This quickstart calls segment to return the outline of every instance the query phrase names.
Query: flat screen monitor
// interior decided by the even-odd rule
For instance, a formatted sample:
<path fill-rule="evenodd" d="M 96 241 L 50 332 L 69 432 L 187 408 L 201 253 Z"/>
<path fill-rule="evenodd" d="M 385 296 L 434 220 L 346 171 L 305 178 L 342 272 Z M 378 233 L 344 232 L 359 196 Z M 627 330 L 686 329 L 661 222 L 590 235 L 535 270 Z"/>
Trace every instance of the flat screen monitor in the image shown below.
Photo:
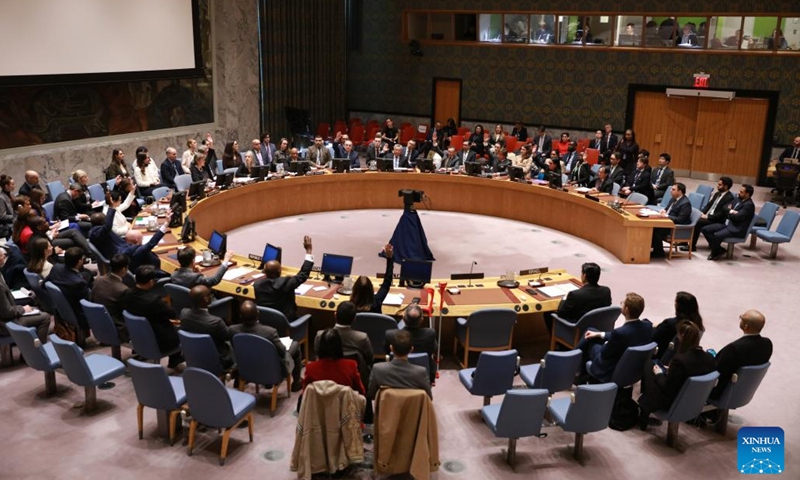
<path fill-rule="evenodd" d="M 208 243 L 209 250 L 219 257 L 223 257 L 226 252 L 226 242 L 227 238 L 226 234 L 220 233 L 213 229 L 211 237 Z"/>
<path fill-rule="evenodd" d="M 377 161 L 377 170 L 383 172 L 390 172 L 394 171 L 393 159 L 378 158 Z"/>
<path fill-rule="evenodd" d="M 180 209 L 180 212 L 186 212 L 187 203 L 186 200 L 186 192 L 174 192 L 171 198 L 170 203 L 170 209 L 174 212 Z"/>
<path fill-rule="evenodd" d="M 410 286 L 416 288 L 422 288 L 431 281 L 432 268 L 433 262 L 426 260 L 415 260 L 405 259 L 401 265 L 400 278 L 401 282 L 405 281 Z"/>
<path fill-rule="evenodd" d="M 262 181 L 268 176 L 270 166 L 266 165 L 259 165 L 255 166 L 251 169 L 250 177 L 255 179 L 256 183 Z"/>
<path fill-rule="evenodd" d="M 435 167 L 434 160 L 425 158 L 423 159 L 417 159 L 417 166 L 421 172 L 435 172 Z"/>
<path fill-rule="evenodd" d="M 271 244 L 267 243 L 265 246 L 262 256 L 261 266 L 260 269 L 263 270 L 265 264 L 270 261 L 275 260 L 281 263 L 282 257 L 282 247 L 277 247 Z"/>
<path fill-rule="evenodd" d="M 333 171 L 337 173 L 344 173 L 350 171 L 351 163 L 350 159 L 346 158 L 334 158 L 332 161 Z"/>
<path fill-rule="evenodd" d="M 523 167 L 519 166 L 512 166 L 514 165 L 508 167 L 509 179 L 513 181 L 520 181 L 524 180 L 524 172 Z"/>
<path fill-rule="evenodd" d="M 205 191 L 206 183 L 205 179 L 200 181 L 194 182 L 190 185 L 189 190 L 189 196 L 191 199 L 198 200 L 205 198 Z"/>
<path fill-rule="evenodd" d="M 563 186 L 563 180 L 561 172 L 548 172 L 547 177 L 549 187 L 555 189 L 561 189 Z"/>
<path fill-rule="evenodd" d="M 311 166 L 310 162 L 304 161 L 292 161 L 289 165 L 289 170 L 299 175 L 305 175 L 309 171 Z"/>
<path fill-rule="evenodd" d="M 345 276 L 349 276 L 352 271 L 353 256 L 347 256 L 324 253 L 320 272 L 327 277 L 333 277 L 333 281 L 341 281 Z"/>
<path fill-rule="evenodd" d="M 224 173 L 217 176 L 216 182 L 216 186 L 222 189 L 226 189 L 232 185 L 234 177 L 234 173 L 230 172 L 228 173 Z"/>
<path fill-rule="evenodd" d="M 474 176 L 480 176 L 482 172 L 481 163 L 477 162 L 467 162 L 463 165 L 465 165 L 465 171 L 467 175 Z"/>

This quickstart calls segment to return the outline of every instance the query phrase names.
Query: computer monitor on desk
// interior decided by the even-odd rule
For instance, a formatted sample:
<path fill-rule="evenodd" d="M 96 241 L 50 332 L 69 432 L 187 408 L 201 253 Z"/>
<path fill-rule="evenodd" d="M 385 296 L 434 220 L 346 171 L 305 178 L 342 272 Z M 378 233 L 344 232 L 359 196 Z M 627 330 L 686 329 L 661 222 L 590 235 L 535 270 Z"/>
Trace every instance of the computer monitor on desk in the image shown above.
<path fill-rule="evenodd" d="M 274 260 L 281 262 L 282 256 L 282 247 L 277 247 L 271 244 L 267 243 L 265 246 L 262 256 L 261 264 L 259 269 L 262 270 L 267 262 Z"/>
<path fill-rule="evenodd" d="M 234 177 L 234 173 L 230 172 L 229 173 L 225 173 L 218 175 L 216 181 L 215 185 L 221 190 L 227 189 L 232 185 Z"/>
<path fill-rule="evenodd" d="M 220 233 L 213 229 L 211 237 L 209 240 L 208 247 L 214 254 L 221 258 L 225 255 L 226 251 L 226 244 L 227 238 L 226 234 Z"/>
<path fill-rule="evenodd" d="M 482 164 L 479 162 L 466 162 L 464 165 L 466 174 L 472 176 L 480 176 L 482 173 Z"/>
<path fill-rule="evenodd" d="M 334 158 L 332 161 L 332 170 L 336 173 L 342 173 L 349 172 L 351 167 L 351 163 L 350 159 L 346 158 Z"/>
<path fill-rule="evenodd" d="M 435 168 L 434 159 L 423 158 L 425 159 L 417 159 L 417 166 L 420 171 L 424 173 L 427 172 L 434 172 Z"/>
<path fill-rule="evenodd" d="M 311 166 L 310 162 L 306 161 L 292 161 L 289 165 L 289 171 L 294 173 L 297 175 L 304 175 L 311 170 Z"/>
<path fill-rule="evenodd" d="M 268 175 L 270 167 L 267 165 L 258 165 L 252 167 L 250 175 L 251 179 L 252 177 L 257 182 L 263 181 Z"/>
<path fill-rule="evenodd" d="M 383 172 L 390 172 L 394 171 L 393 159 L 378 158 L 377 161 L 377 170 Z"/>
<path fill-rule="evenodd" d="M 515 181 L 519 181 L 523 182 L 525 181 L 524 176 L 524 171 L 522 166 L 516 166 L 512 165 L 507 168 L 508 172 L 509 180 Z"/>
<path fill-rule="evenodd" d="M 406 259 L 401 263 L 400 280 L 400 285 L 402 286 L 406 285 L 410 288 L 422 288 L 431 281 L 432 269 L 433 262 L 426 260 L 416 260 Z"/>
<path fill-rule="evenodd" d="M 194 182 L 190 185 L 189 190 L 189 198 L 193 200 L 199 200 L 205 198 L 205 191 L 206 183 L 205 179 L 200 181 Z"/>
<path fill-rule="evenodd" d="M 347 256 L 324 253 L 320 271 L 324 276 L 325 281 L 332 283 L 341 283 L 345 277 L 350 275 L 352 271 L 353 256 Z"/>

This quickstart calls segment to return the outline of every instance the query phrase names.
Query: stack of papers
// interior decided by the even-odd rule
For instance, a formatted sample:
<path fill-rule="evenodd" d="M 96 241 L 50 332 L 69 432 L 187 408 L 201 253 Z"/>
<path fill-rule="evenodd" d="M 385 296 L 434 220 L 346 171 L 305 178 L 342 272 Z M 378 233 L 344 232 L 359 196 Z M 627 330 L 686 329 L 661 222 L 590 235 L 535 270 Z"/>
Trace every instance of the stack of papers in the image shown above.
<path fill-rule="evenodd" d="M 299 286 L 299 287 L 295 289 L 295 294 L 298 295 L 304 295 L 310 290 L 314 287 L 311 285 L 304 284 Z"/>
<path fill-rule="evenodd" d="M 395 306 L 399 306 L 403 304 L 404 296 L 403 294 L 396 294 L 388 293 L 383 301 L 383 305 Z"/>
<path fill-rule="evenodd" d="M 644 208 L 640 209 L 639 214 L 643 216 L 658 216 L 659 212 L 656 211 L 648 208 Z"/>
<path fill-rule="evenodd" d="M 592 189 L 585 187 L 579 187 L 574 190 L 578 193 L 587 193 Z"/>
<path fill-rule="evenodd" d="M 142 238 L 142 242 L 143 244 L 147 244 L 153 237 L 155 235 L 143 235 Z M 159 241 L 159 245 L 160 244 L 164 243 L 165 240 L 163 238 Z"/>
<path fill-rule="evenodd" d="M 223 275 L 223 279 L 230 281 L 236 278 L 247 274 L 251 272 L 251 269 L 244 267 L 240 267 L 227 270 L 225 274 Z"/>
<path fill-rule="evenodd" d="M 558 297 L 567 295 L 570 292 L 579 288 L 571 282 L 562 284 L 543 287 L 539 288 L 539 290 L 541 293 L 550 297 Z"/>
<path fill-rule="evenodd" d="M 23 287 L 17 290 L 12 290 L 12 295 L 15 300 L 26 299 L 24 298 L 29 298 L 31 292 L 27 289 Z"/>

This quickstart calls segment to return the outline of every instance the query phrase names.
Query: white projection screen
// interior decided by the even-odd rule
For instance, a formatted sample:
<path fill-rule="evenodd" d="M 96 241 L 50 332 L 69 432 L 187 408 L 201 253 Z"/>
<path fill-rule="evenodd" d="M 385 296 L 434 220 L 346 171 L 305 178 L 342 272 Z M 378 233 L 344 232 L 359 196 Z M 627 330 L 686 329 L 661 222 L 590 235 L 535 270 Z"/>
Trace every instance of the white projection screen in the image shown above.
<path fill-rule="evenodd" d="M 197 0 L 0 0 L 0 84 L 34 84 L 146 79 L 203 76 L 199 37 Z"/>

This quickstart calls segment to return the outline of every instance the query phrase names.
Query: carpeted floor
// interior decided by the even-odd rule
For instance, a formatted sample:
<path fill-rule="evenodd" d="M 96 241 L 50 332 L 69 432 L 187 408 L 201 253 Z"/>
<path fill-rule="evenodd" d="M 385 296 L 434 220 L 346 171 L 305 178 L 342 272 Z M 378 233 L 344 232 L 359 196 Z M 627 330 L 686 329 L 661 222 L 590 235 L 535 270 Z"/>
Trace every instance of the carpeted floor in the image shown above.
<path fill-rule="evenodd" d="M 800 389 L 792 387 L 794 361 L 789 359 L 800 337 L 792 322 L 797 317 L 799 241 L 781 246 L 776 261 L 766 258 L 770 247 L 760 242 L 756 251 L 737 247 L 734 261 L 708 262 L 704 239 L 694 259 L 658 260 L 649 265 L 623 265 L 609 253 L 582 240 L 537 226 L 490 218 L 449 213 L 419 211 L 436 260 L 434 277 L 468 271 L 471 261 L 478 261 L 475 269 L 493 277 L 511 269 L 539 267 L 564 268 L 578 276 L 581 263 L 594 260 L 604 269 L 601 283 L 610 286 L 616 304 L 631 290 L 642 294 L 647 302 L 644 316 L 656 322 L 672 315 L 674 294 L 681 289 L 697 295 L 706 327 L 702 346 L 718 349 L 739 336 L 738 315 L 750 308 L 760 309 L 768 318 L 764 332 L 774 343 L 772 366 L 751 404 L 734 413 L 726 438 L 711 431 L 682 424 L 679 437 L 683 452 L 665 446 L 666 426 L 623 432 L 608 430 L 586 435 L 583 466 L 570 457 L 574 436 L 555 427 L 547 428 L 548 438 L 528 438 L 518 441 L 518 465 L 515 473 L 504 462 L 505 439 L 495 439 L 478 414 L 482 399 L 470 396 L 460 384 L 452 357 L 447 360 L 433 393 L 439 425 L 442 468 L 435 478 L 510 478 L 515 477 L 625 479 L 642 478 L 730 478 L 737 474 L 737 425 L 780 426 L 786 433 L 786 474 L 796 478 L 797 445 L 800 440 L 800 416 L 794 407 L 800 400 Z M 87 416 L 74 406 L 83 400 L 83 389 L 71 384 L 62 373 L 56 374 L 60 392 L 54 397 L 43 397 L 43 375 L 19 364 L 0 370 L 0 436 L 2 441 L 0 478 L 229 478 L 296 478 L 288 469 L 294 438 L 296 396 L 287 401 L 283 389 L 276 417 L 269 418 L 267 395 L 262 388 L 255 421 L 255 441 L 248 445 L 246 430 L 233 432 L 227 466 L 216 466 L 220 441 L 214 429 L 201 434 L 194 457 L 187 457 L 185 445 L 170 446 L 155 434 L 155 412 L 145 410 L 145 440 L 138 440 L 135 410 L 136 400 L 129 377 L 120 377 L 112 390 L 98 391 L 100 410 Z M 284 262 L 298 265 L 302 258 L 301 235 L 312 234 L 318 259 L 325 252 L 354 255 L 354 272 L 372 274 L 381 270 L 382 260 L 375 255 L 390 236 L 401 211 L 374 211 L 303 215 L 255 225 L 229 233 L 229 248 L 241 253 L 260 253 L 266 241 L 284 247 Z M 522 363 L 537 362 L 546 345 L 536 347 L 537 355 L 526 352 Z M 353 469 L 346 478 L 372 478 L 370 470 Z M 758 189 L 755 200 L 758 206 L 770 197 L 764 189 Z M 698 181 L 687 180 L 688 191 L 693 191 Z M 108 349 L 98 348 L 91 353 L 109 354 Z"/>

